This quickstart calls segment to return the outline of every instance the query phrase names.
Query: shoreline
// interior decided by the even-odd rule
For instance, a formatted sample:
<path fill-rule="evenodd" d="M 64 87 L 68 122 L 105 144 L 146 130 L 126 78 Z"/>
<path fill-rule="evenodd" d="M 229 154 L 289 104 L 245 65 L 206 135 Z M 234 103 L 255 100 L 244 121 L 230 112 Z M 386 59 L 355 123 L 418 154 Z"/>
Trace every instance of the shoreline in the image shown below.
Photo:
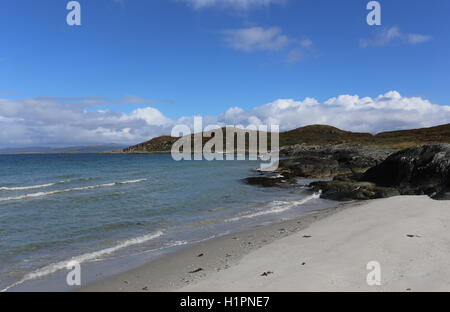
<path fill-rule="evenodd" d="M 334 207 L 317 211 L 289 220 L 259 226 L 239 232 L 211 239 L 161 256 L 137 268 L 114 275 L 80 287 L 75 291 L 84 292 L 147 292 L 177 291 L 187 286 L 192 285 L 219 272 L 224 271 L 238 264 L 240 260 L 249 254 L 280 239 L 290 236 L 308 228 L 311 224 L 328 217 L 343 210 L 364 204 L 364 202 L 354 201 L 346 203 L 339 203 Z"/>
<path fill-rule="evenodd" d="M 448 268 L 450 237 L 448 229 L 450 225 L 450 207 L 448 202 L 434 200 L 426 196 L 399 196 L 383 199 L 375 199 L 353 209 L 346 209 L 311 224 L 306 230 L 278 240 L 247 255 L 234 266 L 225 272 L 221 272 L 180 290 L 188 292 L 226 292 L 230 291 L 241 292 L 251 291 L 256 292 L 394 292 L 423 292 L 450 291 L 450 274 Z M 310 235 L 308 239 L 304 239 L 304 234 Z"/>
<path fill-rule="evenodd" d="M 422 291 L 450 291 L 450 275 L 448 268 L 450 237 L 450 209 L 448 202 L 434 200 L 426 196 L 398 196 L 389 198 L 348 203 L 281 223 L 269 225 L 211 240 L 165 256 L 136 269 L 111 277 L 81 288 L 81 292 L 157 292 L 166 291 L 199 292 L 324 292 L 336 291 L 343 292 L 390 291 L 399 292 Z M 367 281 L 372 278 L 377 265 L 379 269 L 375 285 Z"/>

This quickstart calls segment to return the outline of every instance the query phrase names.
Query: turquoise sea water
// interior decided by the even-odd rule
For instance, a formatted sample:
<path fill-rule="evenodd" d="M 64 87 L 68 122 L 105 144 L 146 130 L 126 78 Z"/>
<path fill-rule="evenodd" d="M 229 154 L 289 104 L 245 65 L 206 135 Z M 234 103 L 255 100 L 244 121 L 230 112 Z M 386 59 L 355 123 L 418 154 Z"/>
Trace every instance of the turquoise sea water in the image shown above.
<path fill-rule="evenodd" d="M 82 155 L 0 155 L 0 290 L 12 285 L 25 285 L 34 280 L 47 278 L 53 274 L 66 269 L 67 260 L 75 259 L 85 265 L 115 258 L 134 257 L 145 253 L 147 257 L 156 256 L 176 248 L 257 225 L 293 217 L 332 205 L 305 188 L 264 188 L 246 185 L 240 179 L 256 174 L 257 162 L 245 161 L 194 161 L 174 162 L 170 155 L 120 155 L 86 154 Z M 136 262 L 126 260 L 129 266 Z M 124 263 L 120 270 L 128 269 Z"/>

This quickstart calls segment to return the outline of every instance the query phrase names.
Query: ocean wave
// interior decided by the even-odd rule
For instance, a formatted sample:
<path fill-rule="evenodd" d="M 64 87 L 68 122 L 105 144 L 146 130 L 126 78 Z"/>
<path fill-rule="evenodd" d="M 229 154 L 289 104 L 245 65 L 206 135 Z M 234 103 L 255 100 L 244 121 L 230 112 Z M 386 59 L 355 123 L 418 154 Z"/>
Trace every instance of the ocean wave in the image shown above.
<path fill-rule="evenodd" d="M 248 219 L 260 216 L 271 214 L 275 214 L 279 213 L 284 212 L 292 208 L 306 203 L 312 200 L 320 198 L 321 192 L 317 192 L 300 200 L 294 201 L 274 201 L 272 204 L 272 208 L 267 210 L 260 211 L 250 214 L 239 216 L 225 220 L 225 222 L 232 222 L 244 219 Z"/>
<path fill-rule="evenodd" d="M 195 244 L 199 243 L 216 238 L 230 233 L 222 233 L 224 234 L 214 235 L 199 240 L 189 241 L 184 241 L 186 240 L 180 241 L 169 242 L 164 245 L 164 246 L 154 249 L 147 250 L 138 252 L 139 253 L 132 254 L 132 256 L 135 256 L 145 254 L 152 252 L 163 250 L 179 246 L 190 244 Z"/>
<path fill-rule="evenodd" d="M 146 179 L 137 179 L 139 180 L 134 180 L 119 182 L 115 182 L 88 186 L 71 188 L 52 191 L 46 192 L 40 192 L 21 195 L 13 197 L 6 197 L 0 198 L 0 202 L 18 200 L 35 198 L 63 193 L 78 191 L 88 190 L 106 187 L 111 187 L 119 185 L 130 184 L 140 183 L 141 182 L 146 181 Z"/>
<path fill-rule="evenodd" d="M 80 264 L 89 261 L 93 261 L 103 256 L 109 255 L 121 249 L 146 242 L 158 238 L 164 234 L 161 230 L 156 232 L 141 236 L 127 240 L 123 241 L 112 247 L 101 250 L 95 252 L 89 253 L 74 257 L 72 259 L 50 264 L 42 268 L 27 274 L 22 279 L 7 287 L 1 290 L 0 292 L 4 292 L 27 281 L 32 280 L 43 277 L 61 270 L 66 269 L 69 264 L 74 261 Z"/>
<path fill-rule="evenodd" d="M 63 180 L 65 181 L 61 181 L 52 183 L 37 185 L 30 186 L 16 187 L 0 187 L 0 191 L 19 191 L 35 189 L 51 187 L 52 186 L 59 184 L 67 183 L 69 181 Z"/>

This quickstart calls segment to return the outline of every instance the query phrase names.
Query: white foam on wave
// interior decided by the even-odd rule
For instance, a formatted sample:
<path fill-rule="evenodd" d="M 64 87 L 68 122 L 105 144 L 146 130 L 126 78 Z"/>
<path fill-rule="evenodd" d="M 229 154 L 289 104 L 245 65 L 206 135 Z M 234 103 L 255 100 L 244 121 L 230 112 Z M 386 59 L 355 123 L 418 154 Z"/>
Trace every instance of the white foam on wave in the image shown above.
<path fill-rule="evenodd" d="M 0 187 L 0 191 L 19 191 L 35 189 L 44 188 L 50 187 L 58 184 L 62 184 L 68 182 L 66 181 L 61 181 L 57 182 L 45 184 L 37 185 L 30 186 L 16 187 Z"/>
<path fill-rule="evenodd" d="M 260 216 L 271 214 L 275 214 L 284 212 L 292 208 L 306 203 L 310 201 L 315 199 L 319 199 L 321 195 L 321 191 L 304 198 L 300 200 L 294 201 L 274 201 L 271 209 L 260 211 L 250 214 L 240 216 L 228 219 L 224 222 L 232 222 L 237 221 L 243 219 L 248 219 Z"/>
<path fill-rule="evenodd" d="M 46 196 L 70 192 L 88 190 L 106 187 L 112 187 L 117 185 L 132 184 L 139 183 L 147 180 L 145 179 L 139 179 L 137 180 L 133 180 L 120 182 L 116 182 L 96 185 L 82 187 L 78 187 L 58 190 L 46 192 L 41 192 L 26 194 L 18 196 L 12 197 L 6 197 L 0 198 L 0 202 L 5 201 L 9 201 L 27 199 Z"/>
<path fill-rule="evenodd" d="M 179 246 L 190 244 L 195 244 L 210 240 L 216 238 L 220 236 L 223 236 L 230 233 L 228 232 L 216 235 L 213 235 L 202 239 L 191 241 L 184 241 L 186 240 L 170 242 L 163 246 L 155 249 L 146 250 L 131 255 L 134 256 L 145 254 L 152 252 L 168 249 Z"/>
<path fill-rule="evenodd" d="M 165 234 L 161 231 L 157 231 L 157 232 L 130 239 L 119 243 L 115 246 L 98 251 L 77 256 L 69 260 L 59 262 L 48 265 L 42 268 L 27 274 L 20 280 L 9 286 L 4 289 L 0 290 L 0 292 L 4 292 L 27 281 L 43 277 L 67 268 L 70 263 L 74 261 L 80 264 L 89 261 L 93 261 L 99 258 L 104 256 L 109 255 L 121 249 L 146 242 L 157 238 Z"/>

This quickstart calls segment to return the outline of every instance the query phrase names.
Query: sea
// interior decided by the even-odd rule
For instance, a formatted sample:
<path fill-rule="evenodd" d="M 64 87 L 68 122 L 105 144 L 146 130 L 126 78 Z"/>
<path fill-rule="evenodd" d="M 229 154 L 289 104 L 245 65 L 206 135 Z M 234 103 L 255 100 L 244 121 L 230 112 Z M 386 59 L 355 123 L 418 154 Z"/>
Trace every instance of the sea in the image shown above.
<path fill-rule="evenodd" d="M 255 161 L 174 161 L 170 154 L 24 154 L 20 155 L 0 155 L 0 291 L 70 291 L 74 288 L 65 281 L 70 262 L 75 260 L 83 270 L 83 284 L 88 283 L 135 268 L 165 254 L 200 242 L 251 228 L 294 218 L 337 205 L 333 202 L 324 200 L 305 186 L 264 188 L 245 184 L 243 178 L 260 174 L 256 169 L 260 164 Z"/>

